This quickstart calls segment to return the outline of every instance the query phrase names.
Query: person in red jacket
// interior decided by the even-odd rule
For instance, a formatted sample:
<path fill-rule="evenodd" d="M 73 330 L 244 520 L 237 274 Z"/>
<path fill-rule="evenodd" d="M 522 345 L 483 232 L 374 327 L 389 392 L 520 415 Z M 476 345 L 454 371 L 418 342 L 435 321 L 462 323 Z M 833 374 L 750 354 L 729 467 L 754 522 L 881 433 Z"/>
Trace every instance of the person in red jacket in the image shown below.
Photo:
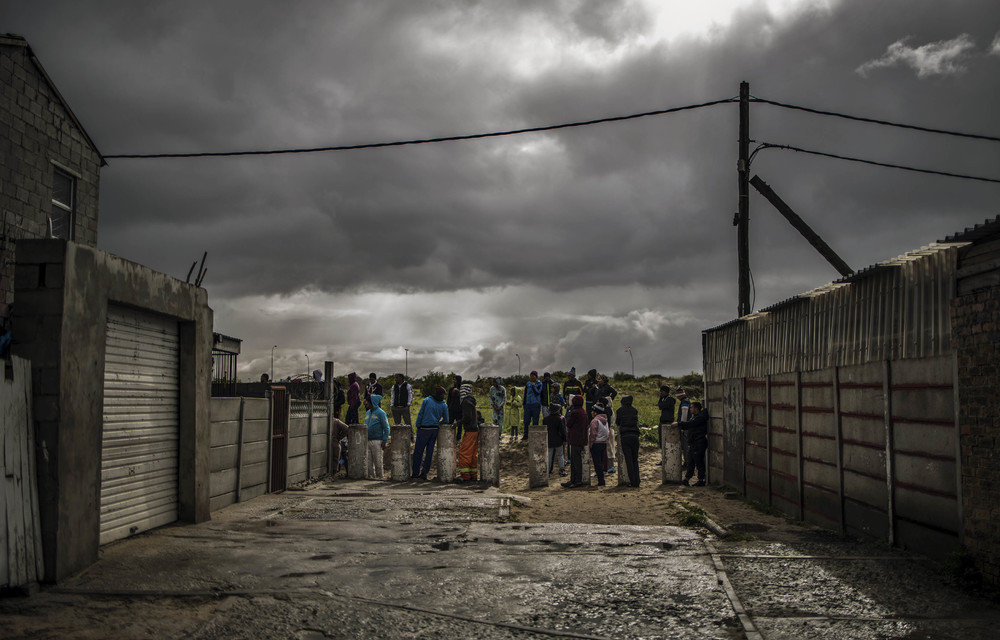
<path fill-rule="evenodd" d="M 583 477 L 583 455 L 588 443 L 588 430 L 590 421 L 584 406 L 584 395 L 575 395 L 572 401 L 572 407 L 566 417 L 567 442 L 570 450 L 570 481 L 561 484 L 566 488 L 573 488 L 584 486 Z M 586 484 L 589 485 L 589 477 Z"/>

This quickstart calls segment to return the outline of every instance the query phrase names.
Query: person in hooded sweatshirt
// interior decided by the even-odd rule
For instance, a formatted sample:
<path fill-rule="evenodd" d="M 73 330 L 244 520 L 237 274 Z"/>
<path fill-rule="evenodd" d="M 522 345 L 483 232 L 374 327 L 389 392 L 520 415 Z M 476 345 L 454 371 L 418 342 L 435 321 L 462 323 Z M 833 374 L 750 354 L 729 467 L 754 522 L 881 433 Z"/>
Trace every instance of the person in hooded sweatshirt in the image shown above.
<path fill-rule="evenodd" d="M 562 407 L 557 403 L 551 403 L 548 409 L 548 415 L 544 418 L 543 423 L 547 428 L 548 436 L 548 471 L 550 475 L 553 471 L 554 463 L 558 461 L 559 476 L 566 476 L 566 462 L 563 455 L 563 447 L 566 442 L 566 426 L 561 411 Z"/>
<path fill-rule="evenodd" d="M 431 465 L 439 427 L 450 423 L 448 407 L 445 401 L 445 389 L 440 386 L 436 386 L 433 394 L 422 401 L 416 421 L 417 432 L 412 460 L 412 478 L 420 478 L 426 480 Z"/>
<path fill-rule="evenodd" d="M 562 483 L 562 487 L 571 489 L 582 486 L 589 485 L 589 478 L 584 482 L 582 475 L 583 452 L 588 440 L 588 416 L 584 407 L 585 401 L 583 395 L 574 395 L 571 403 L 572 407 L 566 417 L 566 431 L 570 454 L 570 481 Z"/>
<path fill-rule="evenodd" d="M 598 486 L 605 486 L 605 464 L 607 457 L 607 443 L 609 435 L 608 419 L 604 412 L 604 407 L 600 402 L 596 402 L 592 408 L 594 416 L 590 423 L 588 435 L 588 440 L 594 468 L 597 476 Z"/>
<path fill-rule="evenodd" d="M 616 421 L 619 431 L 619 444 L 622 450 L 629 481 L 628 486 L 639 488 L 639 465 L 638 461 L 640 432 L 637 409 L 633 405 L 633 396 L 624 394 L 621 398 L 621 405 L 616 415 Z"/>
<path fill-rule="evenodd" d="M 349 385 L 346 396 L 348 407 L 345 417 L 345 422 L 350 425 L 353 424 L 359 424 L 359 418 L 358 413 L 361 402 L 361 391 L 356 372 L 350 372 L 348 376 Z"/>
<path fill-rule="evenodd" d="M 372 393 L 365 400 L 365 405 L 367 409 L 365 416 L 365 423 L 367 427 L 369 453 L 367 467 L 367 477 L 377 479 L 382 479 L 384 474 L 384 453 L 390 434 L 390 429 L 387 415 L 380 406 L 382 395 Z"/>
<path fill-rule="evenodd" d="M 460 427 L 463 431 L 458 452 L 458 468 L 461 482 L 478 481 L 478 462 L 479 424 L 475 398 L 471 384 L 466 383 L 460 387 L 461 400 L 460 404 L 461 412 Z"/>

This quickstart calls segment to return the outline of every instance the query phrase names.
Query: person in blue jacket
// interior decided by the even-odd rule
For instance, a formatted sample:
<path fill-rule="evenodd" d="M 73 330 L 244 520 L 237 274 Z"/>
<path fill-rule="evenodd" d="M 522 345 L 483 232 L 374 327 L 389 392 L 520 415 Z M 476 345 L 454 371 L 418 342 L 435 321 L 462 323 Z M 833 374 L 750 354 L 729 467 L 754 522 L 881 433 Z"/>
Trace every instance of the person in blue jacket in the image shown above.
<path fill-rule="evenodd" d="M 530 371 L 529 382 L 525 385 L 524 404 L 524 431 L 522 440 L 528 440 L 528 429 L 530 424 L 538 425 L 541 411 L 542 382 L 539 380 L 537 371 Z"/>
<path fill-rule="evenodd" d="M 436 386 L 433 394 L 422 401 L 416 421 L 417 432 L 412 460 L 412 473 L 411 478 L 418 478 L 426 480 L 432 460 L 439 427 L 450 423 L 449 413 L 445 398 L 445 389 L 440 386 Z"/>
<path fill-rule="evenodd" d="M 367 477 L 382 480 L 384 472 L 384 451 L 390 435 L 390 428 L 386 413 L 380 406 L 382 395 L 373 393 L 364 399 L 367 410 L 365 417 L 365 422 L 368 432 L 368 441 L 369 453 L 367 467 Z"/>

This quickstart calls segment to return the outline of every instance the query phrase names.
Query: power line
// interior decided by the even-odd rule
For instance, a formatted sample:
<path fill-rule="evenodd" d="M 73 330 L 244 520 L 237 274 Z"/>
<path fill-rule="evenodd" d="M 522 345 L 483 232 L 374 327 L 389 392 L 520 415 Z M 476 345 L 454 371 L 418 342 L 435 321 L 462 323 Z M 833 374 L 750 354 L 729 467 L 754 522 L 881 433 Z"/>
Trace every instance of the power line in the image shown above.
<path fill-rule="evenodd" d="M 788 145 L 779 145 L 764 142 L 760 144 L 754 153 L 766 149 L 784 149 L 814 155 L 884 167 L 936 175 L 993 183 L 1000 183 L 1000 179 L 966 175 L 894 164 L 835 154 L 801 148 Z"/>
<path fill-rule="evenodd" d="M 919 131 L 995 142 L 1000 142 L 1000 137 L 986 135 L 952 131 L 901 123 L 834 112 L 787 104 L 775 101 L 753 97 L 751 101 L 815 114 L 836 117 L 851 120 Z"/>
<path fill-rule="evenodd" d="M 104 155 L 104 159 L 192 158 L 207 157 L 253 156 L 310 153 L 359 150 L 480 139 L 548 131 L 630 120 L 697 109 L 736 101 L 735 97 L 708 102 L 621 116 L 615 116 L 591 120 L 485 133 L 399 141 L 323 147 L 220 152 L 135 154 L 122 154 Z"/>

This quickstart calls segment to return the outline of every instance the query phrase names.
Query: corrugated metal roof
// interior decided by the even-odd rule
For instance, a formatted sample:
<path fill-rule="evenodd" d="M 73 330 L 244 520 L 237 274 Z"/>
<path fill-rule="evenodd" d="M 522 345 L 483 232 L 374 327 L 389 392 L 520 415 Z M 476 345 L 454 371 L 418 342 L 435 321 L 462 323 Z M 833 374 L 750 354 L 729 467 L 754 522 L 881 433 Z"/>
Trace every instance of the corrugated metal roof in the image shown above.
<path fill-rule="evenodd" d="M 817 288 L 785 299 L 741 318 L 735 318 L 715 327 L 703 330 L 703 333 L 711 332 L 726 328 L 736 323 L 749 321 L 759 314 L 765 314 L 834 291 L 838 285 L 855 282 L 874 276 L 886 270 L 896 269 L 907 263 L 917 261 L 927 256 L 933 255 L 957 245 L 961 246 L 1000 234 L 1000 215 L 993 219 L 951 235 L 940 241 L 920 248 L 861 269 L 850 275 L 836 280 Z"/>

